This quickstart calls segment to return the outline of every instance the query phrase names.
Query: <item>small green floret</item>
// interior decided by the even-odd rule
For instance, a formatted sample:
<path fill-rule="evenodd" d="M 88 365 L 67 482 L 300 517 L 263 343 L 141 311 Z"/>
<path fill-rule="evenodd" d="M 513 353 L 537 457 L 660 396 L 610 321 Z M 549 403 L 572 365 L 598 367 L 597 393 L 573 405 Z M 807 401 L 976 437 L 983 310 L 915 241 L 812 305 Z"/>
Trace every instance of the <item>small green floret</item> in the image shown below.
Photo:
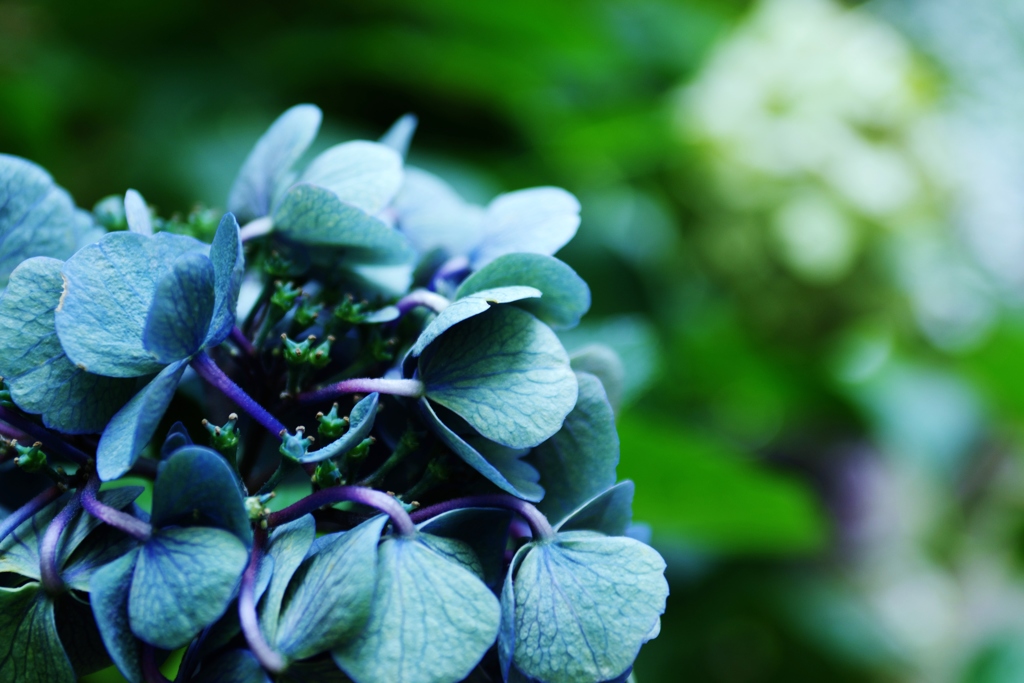
<path fill-rule="evenodd" d="M 302 328 L 307 328 L 315 322 L 319 315 L 321 308 L 320 304 L 315 303 L 308 299 L 301 301 L 296 310 L 294 318 L 295 324 Z"/>
<path fill-rule="evenodd" d="M 307 437 L 304 435 L 305 431 L 305 427 L 297 426 L 295 436 L 285 431 L 280 436 L 282 441 L 278 451 L 286 457 L 298 461 L 305 456 L 315 441 L 314 437 Z"/>
<path fill-rule="evenodd" d="M 326 340 L 312 350 L 312 352 L 308 357 L 309 363 L 316 369 L 321 369 L 327 366 L 330 362 L 330 357 L 331 347 L 336 338 L 332 336 L 328 336 Z M 316 339 L 311 336 L 310 339 Z"/>
<path fill-rule="evenodd" d="M 365 439 L 351 451 L 347 455 L 348 459 L 355 461 L 361 460 L 367 456 L 372 446 L 376 441 L 375 437 L 370 437 Z"/>
<path fill-rule="evenodd" d="M 274 286 L 275 290 L 271 297 L 271 305 L 281 313 L 287 313 L 294 305 L 299 296 L 302 294 L 302 290 L 295 288 L 292 282 L 275 281 Z"/>
<path fill-rule="evenodd" d="M 318 433 L 321 437 L 329 442 L 334 440 L 346 433 L 349 427 L 350 421 L 348 417 L 339 417 L 338 413 L 339 403 L 334 403 L 330 411 L 326 414 L 322 413 L 318 413 L 316 417 L 319 423 Z"/>
<path fill-rule="evenodd" d="M 47 458 L 41 449 L 43 443 L 37 442 L 28 447 L 19 445 L 16 440 L 11 442 L 18 454 L 14 459 L 15 464 L 24 471 L 31 473 L 37 473 L 43 471 L 47 465 Z"/>
<path fill-rule="evenodd" d="M 249 519 L 252 521 L 259 521 L 266 517 L 270 512 L 266 505 L 275 495 L 274 491 L 265 494 L 248 497 L 244 499 L 244 506 Z"/>
<path fill-rule="evenodd" d="M 210 437 L 210 445 L 221 453 L 233 458 L 239 443 L 239 434 L 237 427 L 238 415 L 234 413 L 230 413 L 227 423 L 221 426 L 216 426 L 204 419 L 202 423 L 208 432 Z"/>
<path fill-rule="evenodd" d="M 340 485 L 344 483 L 344 479 L 340 471 L 333 460 L 325 460 L 318 464 L 311 479 L 314 484 L 320 488 L 327 488 Z"/>
<path fill-rule="evenodd" d="M 281 338 L 284 344 L 284 356 L 287 363 L 291 366 L 305 365 L 309 360 L 312 344 L 316 341 L 316 337 L 311 335 L 305 340 L 301 342 L 293 342 L 287 335 L 283 334 Z"/>

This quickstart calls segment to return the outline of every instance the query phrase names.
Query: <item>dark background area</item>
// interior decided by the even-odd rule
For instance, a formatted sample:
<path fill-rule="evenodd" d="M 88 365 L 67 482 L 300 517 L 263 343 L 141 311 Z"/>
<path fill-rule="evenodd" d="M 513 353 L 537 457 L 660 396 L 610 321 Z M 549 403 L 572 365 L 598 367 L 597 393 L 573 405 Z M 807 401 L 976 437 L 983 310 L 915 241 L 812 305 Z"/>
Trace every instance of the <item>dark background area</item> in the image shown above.
<path fill-rule="evenodd" d="M 577 337 L 598 335 L 622 352 L 630 380 L 620 417 L 623 477 L 637 481 L 636 520 L 651 526 L 652 542 L 668 560 L 672 591 L 660 638 L 645 646 L 636 666 L 637 680 L 741 683 L 808 681 L 954 681 L 996 683 L 1024 680 L 1024 599 L 1020 584 L 1024 521 L 1019 457 L 1024 397 L 1024 331 L 1017 283 L 972 251 L 1022 229 L 1009 218 L 991 235 L 983 230 L 1014 192 L 975 179 L 985 169 L 1019 166 L 1013 107 L 1000 101 L 1024 70 L 1012 39 L 1024 22 L 1009 2 L 873 2 L 861 7 L 821 1 L 653 0 L 294 2 L 0 2 L 0 149 L 45 166 L 83 207 L 134 186 L 166 217 L 202 205 L 222 208 L 234 174 L 256 138 L 279 113 L 297 102 L 315 102 L 326 114 L 318 148 L 348 138 L 377 138 L 401 113 L 415 112 L 421 120 L 409 162 L 445 175 L 466 197 L 481 202 L 502 191 L 550 183 L 580 196 L 584 219 L 578 237 L 561 254 L 594 289 L 594 308 Z M 842 192 L 882 176 L 885 166 L 859 165 L 867 148 L 878 159 L 905 155 L 921 190 L 897 210 L 878 211 Z M 781 150 L 827 148 L 835 163 L 786 169 L 750 162 L 745 153 L 774 140 Z M 836 219 L 852 233 L 841 271 L 819 253 Z M 780 217 L 789 206 L 813 207 L 797 239 Z M 973 141 L 942 150 L 953 163 L 928 162 L 933 139 Z M 850 101 L 883 111 L 894 93 L 901 104 L 889 115 L 863 114 Z M 792 119 L 795 138 L 783 145 L 777 125 Z M 733 102 L 700 83 L 732 84 Z M 962 29 L 1003 23 L 1008 36 Z M 1004 118 L 976 114 L 984 102 Z M 962 256 L 952 267 L 931 254 Z M 800 138 L 820 123 L 824 138 Z M 757 107 L 743 99 L 750 92 L 764 94 Z M 701 105 L 713 115 L 693 123 Z"/>

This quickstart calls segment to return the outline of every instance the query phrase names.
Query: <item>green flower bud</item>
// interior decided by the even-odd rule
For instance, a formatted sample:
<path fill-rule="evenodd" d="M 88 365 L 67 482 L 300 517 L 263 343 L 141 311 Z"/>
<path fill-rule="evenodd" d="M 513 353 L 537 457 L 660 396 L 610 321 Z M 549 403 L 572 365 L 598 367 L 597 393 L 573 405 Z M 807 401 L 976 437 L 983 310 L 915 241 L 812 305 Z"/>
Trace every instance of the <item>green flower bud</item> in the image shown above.
<path fill-rule="evenodd" d="M 305 456 L 309 449 L 316 440 L 312 437 L 304 437 L 305 428 L 302 426 L 296 427 L 296 434 L 293 435 L 285 431 L 279 435 L 282 441 L 278 451 L 284 456 L 296 461 Z"/>
<path fill-rule="evenodd" d="M 311 354 L 312 344 L 316 341 L 316 337 L 311 335 L 305 340 L 301 342 L 295 342 L 289 339 L 286 334 L 282 334 L 282 340 L 284 343 L 284 355 L 286 362 L 290 365 L 302 365 L 309 362 Z"/>
<path fill-rule="evenodd" d="M 366 457 L 369 453 L 372 446 L 376 441 L 375 437 L 370 437 L 365 439 L 351 451 L 347 454 L 347 458 L 352 461 L 357 461 Z"/>
<path fill-rule="evenodd" d="M 316 416 L 319 423 L 318 432 L 321 437 L 328 441 L 335 440 L 344 434 L 349 429 L 349 417 L 338 417 L 338 403 L 334 403 L 329 413 L 325 414 L 321 412 Z"/>
<path fill-rule="evenodd" d="M 33 473 L 37 473 L 43 471 L 47 465 L 47 459 L 45 454 L 41 451 L 42 443 L 37 442 L 30 447 L 19 446 L 16 440 L 11 442 L 18 454 L 14 459 L 15 464 L 26 472 Z"/>
<path fill-rule="evenodd" d="M 332 460 L 325 460 L 317 465 L 314 473 L 311 478 L 313 483 L 320 488 L 327 488 L 343 484 L 344 480 L 338 468 Z"/>
<path fill-rule="evenodd" d="M 211 446 L 220 452 L 233 454 L 239 443 L 239 434 L 237 430 L 238 415 L 232 412 L 228 418 L 228 422 L 221 426 L 216 426 L 204 419 L 202 423 L 209 433 Z"/>
<path fill-rule="evenodd" d="M 271 297 L 271 305 L 284 314 L 291 309 L 300 295 L 302 294 L 302 290 L 295 288 L 292 282 L 274 281 L 275 290 Z"/>
<path fill-rule="evenodd" d="M 307 299 L 301 302 L 296 311 L 294 318 L 295 324 L 302 328 L 307 328 L 315 322 L 319 314 L 321 308 L 320 304 L 311 301 Z"/>
<path fill-rule="evenodd" d="M 275 496 L 275 492 L 270 492 L 265 494 L 256 496 L 251 496 L 244 499 L 244 503 L 245 509 L 250 520 L 254 521 L 258 521 L 269 515 L 270 511 L 265 504 Z"/>
<path fill-rule="evenodd" d="M 332 344 L 335 340 L 335 336 L 328 336 L 326 340 L 318 346 L 314 348 L 309 356 L 309 362 L 315 369 L 321 369 L 327 366 L 330 362 L 330 353 Z"/>
<path fill-rule="evenodd" d="M 364 302 L 355 302 L 352 296 L 348 295 L 344 300 L 335 307 L 333 317 L 342 322 L 354 325 L 360 323 L 363 318 L 367 304 Z"/>

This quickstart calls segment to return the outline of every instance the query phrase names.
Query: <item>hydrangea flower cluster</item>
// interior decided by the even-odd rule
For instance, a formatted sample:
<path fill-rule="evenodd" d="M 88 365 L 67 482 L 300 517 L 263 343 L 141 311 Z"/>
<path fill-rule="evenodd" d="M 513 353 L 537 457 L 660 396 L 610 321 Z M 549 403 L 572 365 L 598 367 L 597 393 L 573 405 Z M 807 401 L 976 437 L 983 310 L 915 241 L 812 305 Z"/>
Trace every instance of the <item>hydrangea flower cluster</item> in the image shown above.
<path fill-rule="evenodd" d="M 590 307 L 589 289 L 572 269 L 552 255 L 576 234 L 580 206 L 564 189 L 536 188 L 498 196 L 486 208 L 467 203 L 439 178 L 403 163 L 416 121 L 404 116 L 379 142 L 352 141 L 329 148 L 303 167 L 296 167 L 319 130 L 320 109 L 304 104 L 286 111 L 258 141 L 234 182 L 222 220 L 207 227 L 205 213 L 187 224 L 157 218 L 135 190 L 82 212 L 42 169 L 14 156 L 0 158 L 0 458 L 53 483 L 0 522 L 0 681 L 67 681 L 112 664 L 131 682 L 166 680 L 158 668 L 171 651 L 185 649 L 176 681 L 328 681 L 438 683 L 461 681 L 625 681 L 642 644 L 657 635 L 668 591 L 659 553 L 630 536 L 632 483 L 616 483 L 618 443 L 611 403 L 621 371 L 607 349 L 592 347 L 570 357 L 553 330 L 574 326 Z M 149 512 L 135 502 L 145 488 L 113 483 L 127 475 L 152 481 Z M 280 510 L 271 498 L 304 487 Z M 196 402 L 210 419 L 194 425 Z"/>

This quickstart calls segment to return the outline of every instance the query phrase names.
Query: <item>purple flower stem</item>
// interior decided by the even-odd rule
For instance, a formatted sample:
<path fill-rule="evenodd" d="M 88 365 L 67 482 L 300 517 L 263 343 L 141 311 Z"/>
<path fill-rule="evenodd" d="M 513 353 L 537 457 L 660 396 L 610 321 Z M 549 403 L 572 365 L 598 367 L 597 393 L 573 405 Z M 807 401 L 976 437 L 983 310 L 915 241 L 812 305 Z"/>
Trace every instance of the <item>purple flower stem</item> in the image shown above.
<path fill-rule="evenodd" d="M 59 486 L 50 486 L 46 490 L 24 505 L 0 520 L 0 541 L 6 539 L 14 529 L 51 503 L 59 498 L 63 491 Z"/>
<path fill-rule="evenodd" d="M 155 649 L 152 645 L 144 644 L 142 660 L 143 675 L 146 683 L 171 683 L 161 672 L 156 662 Z"/>
<path fill-rule="evenodd" d="M 238 326 L 234 326 L 229 335 L 230 340 L 238 346 L 244 353 L 250 357 L 254 357 L 257 355 L 257 351 L 250 340 L 249 340 Z"/>
<path fill-rule="evenodd" d="M 280 436 L 283 432 L 287 432 L 285 425 L 272 415 L 229 378 L 216 364 L 206 352 L 202 352 L 192 360 L 191 365 L 199 375 L 233 401 L 245 412 L 276 436 Z"/>
<path fill-rule="evenodd" d="M 64 491 L 59 486 L 54 486 L 45 490 L 2 520 L 0 520 L 0 543 L 20 525 L 33 516 L 47 505 L 61 496 Z"/>
<path fill-rule="evenodd" d="M 286 663 L 282 656 L 271 648 L 264 638 L 259 626 L 255 603 L 255 585 L 264 548 L 267 538 L 267 531 L 258 527 L 255 531 L 254 542 L 249 563 L 243 575 L 238 600 L 239 617 L 242 631 L 251 651 L 264 669 L 275 675 L 282 673 L 286 667 Z"/>
<path fill-rule="evenodd" d="M 20 442 L 27 442 L 30 438 L 26 433 L 2 422 L 0 422 L 0 436 L 9 440 L 16 440 Z"/>
<path fill-rule="evenodd" d="M 402 315 L 404 315 L 413 309 L 420 306 L 428 308 L 434 312 L 439 313 L 446 308 L 450 303 L 447 298 L 429 290 L 421 289 L 417 289 L 399 300 L 396 305 Z"/>
<path fill-rule="evenodd" d="M 346 501 L 360 504 L 374 508 L 388 515 L 396 531 L 403 536 L 413 536 L 416 532 L 415 525 L 400 502 L 388 494 L 370 488 L 355 486 L 338 486 L 320 490 L 292 505 L 269 515 L 268 526 L 279 526 L 295 520 L 324 506 Z"/>
<path fill-rule="evenodd" d="M 346 394 L 367 394 L 375 392 L 397 396 L 419 398 L 424 395 L 425 387 L 421 381 L 413 379 L 356 378 L 341 381 L 317 390 L 302 393 L 297 396 L 298 402 L 303 404 L 324 401 L 332 401 Z"/>
<path fill-rule="evenodd" d="M 110 526 L 114 527 L 140 541 L 146 542 L 152 535 L 152 529 L 151 525 L 133 516 L 109 506 L 99 501 L 96 496 L 100 485 L 99 479 L 93 476 L 82 490 L 81 494 L 82 504 L 89 514 Z"/>
<path fill-rule="evenodd" d="M 72 520 L 81 511 L 81 492 L 74 495 L 49 524 L 42 538 L 40 546 L 40 577 L 42 585 L 47 594 L 54 597 L 63 593 L 66 587 L 60 573 L 58 562 L 58 548 L 61 536 Z"/>
<path fill-rule="evenodd" d="M 438 269 L 431 280 L 430 287 L 432 290 L 436 290 L 444 280 L 454 277 L 466 271 L 470 268 L 470 264 L 469 259 L 465 256 L 456 256 L 451 258 Z"/>
<path fill-rule="evenodd" d="M 20 415 L 16 411 L 0 406 L 0 420 L 40 442 L 53 453 L 59 455 L 80 465 L 88 463 L 91 459 L 87 454 L 65 442 L 60 436 Z"/>
<path fill-rule="evenodd" d="M 516 513 L 525 520 L 530 527 L 535 540 L 552 540 L 555 536 L 555 532 L 546 517 L 532 504 L 509 495 L 501 494 L 492 494 L 463 497 L 451 500 L 412 512 L 411 519 L 418 524 L 444 513 L 454 510 L 469 508 L 497 508 L 510 510 Z"/>

